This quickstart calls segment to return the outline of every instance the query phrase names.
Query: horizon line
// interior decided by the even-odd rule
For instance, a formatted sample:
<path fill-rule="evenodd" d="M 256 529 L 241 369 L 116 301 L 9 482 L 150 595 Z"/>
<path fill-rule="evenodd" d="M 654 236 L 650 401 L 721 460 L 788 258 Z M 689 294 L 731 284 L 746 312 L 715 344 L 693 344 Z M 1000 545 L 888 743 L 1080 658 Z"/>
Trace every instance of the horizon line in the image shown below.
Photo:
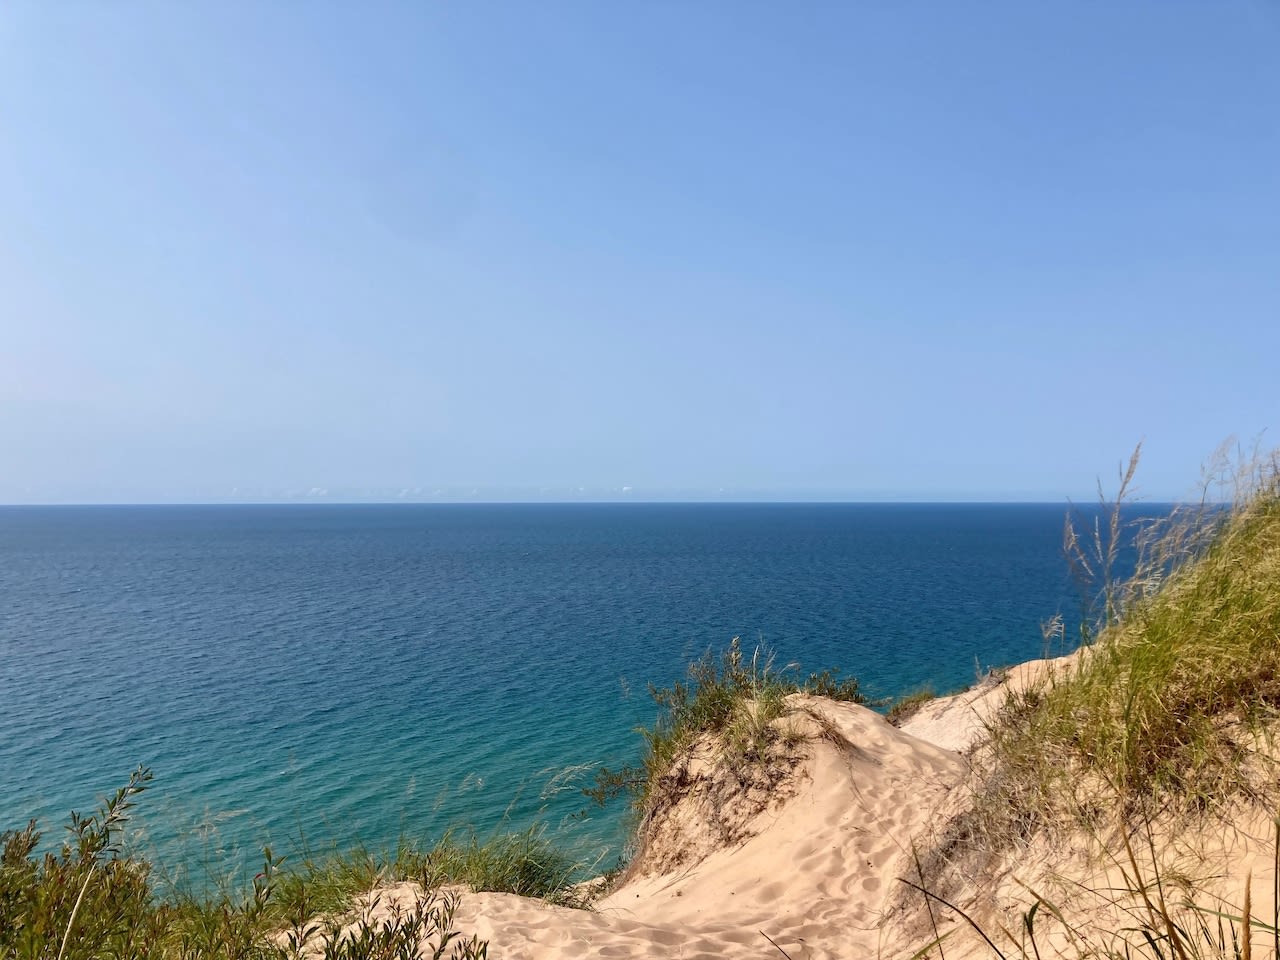
<path fill-rule="evenodd" d="M 870 499 L 662 499 L 488 500 L 479 499 L 403 500 L 399 499 L 337 500 L 301 497 L 254 500 L 129 501 L 11 502 L 0 503 L 0 509 L 47 508 L 176 507 L 255 507 L 259 506 L 336 507 L 365 506 L 617 506 L 624 505 L 647 506 L 780 506 L 793 505 L 840 506 L 934 505 L 945 506 L 1082 506 L 1113 505 L 1114 501 L 1059 499 L 898 499 L 892 498 Z M 1194 501 L 1155 498 L 1125 501 L 1128 506 L 1148 505 L 1163 506 L 1186 504 Z M 1228 502 L 1214 500 L 1205 504 L 1218 505 Z"/>

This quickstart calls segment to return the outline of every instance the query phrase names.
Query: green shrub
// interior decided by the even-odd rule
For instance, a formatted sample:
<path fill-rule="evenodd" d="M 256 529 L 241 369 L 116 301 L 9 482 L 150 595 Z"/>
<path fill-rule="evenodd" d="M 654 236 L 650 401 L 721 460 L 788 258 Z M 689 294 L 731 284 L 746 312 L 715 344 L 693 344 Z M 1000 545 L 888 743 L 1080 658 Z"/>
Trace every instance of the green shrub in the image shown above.
<path fill-rule="evenodd" d="M 39 853 L 40 835 L 34 820 L 23 829 L 0 834 L 0 956 L 7 960 L 91 960 L 146 957 L 163 960 L 283 960 L 300 956 L 304 942 L 330 960 L 401 960 L 418 956 L 419 944 L 428 943 L 435 957 L 483 958 L 488 945 L 476 939 L 464 940 L 451 928 L 458 895 L 442 895 L 431 885 L 415 905 L 391 910 L 379 920 L 364 915 L 345 921 L 354 896 L 370 889 L 384 874 L 352 868 L 356 861 L 311 864 L 301 873 L 288 873 L 267 849 L 263 867 L 244 896 L 162 898 L 152 886 L 148 862 L 123 853 L 121 839 L 135 799 L 152 778 L 142 767 L 93 817 L 70 816 L 70 838 L 57 852 Z M 511 862 L 537 846 L 517 837 L 502 847 Z"/>

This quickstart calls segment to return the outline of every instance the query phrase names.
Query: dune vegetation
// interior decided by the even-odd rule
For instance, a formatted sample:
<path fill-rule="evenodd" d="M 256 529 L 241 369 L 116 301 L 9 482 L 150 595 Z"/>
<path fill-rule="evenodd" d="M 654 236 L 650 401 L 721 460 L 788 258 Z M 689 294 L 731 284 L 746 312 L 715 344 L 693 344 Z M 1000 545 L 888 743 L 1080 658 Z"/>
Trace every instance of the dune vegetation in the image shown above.
<path fill-rule="evenodd" d="M 776 721 L 786 712 L 786 697 L 799 692 L 851 703 L 867 703 L 856 677 L 843 677 L 831 668 L 802 678 L 795 663 L 779 670 L 771 653 L 758 645 L 748 657 L 742 650 L 740 638 L 735 637 L 720 655 L 710 650 L 688 667 L 686 679 L 666 688 L 651 686 L 649 692 L 659 711 L 653 724 L 639 731 L 645 741 L 641 764 L 615 771 L 604 767 L 597 772 L 595 786 L 583 792 L 601 804 L 619 795 L 630 794 L 634 810 L 644 817 L 663 796 L 678 760 L 687 757 L 695 743 L 710 739 L 720 760 L 733 769 L 781 772 L 778 766 L 788 740 L 794 741 Z"/>
<path fill-rule="evenodd" d="M 1045 681 L 1011 698 L 991 727 L 986 759 L 992 785 L 1024 826 L 1038 822 L 1053 826 L 1065 815 L 1087 819 L 1099 791 L 1121 803 L 1127 813 L 1210 812 L 1228 807 L 1243 795 L 1274 803 L 1277 799 L 1272 737 L 1280 710 L 1280 476 L 1273 458 L 1232 474 L 1234 499 L 1226 504 L 1205 501 L 1125 530 L 1118 504 L 1086 539 L 1069 519 L 1066 536 L 1067 552 L 1091 602 L 1082 649 L 1072 670 L 1048 675 Z M 1134 544 L 1134 572 L 1119 581 L 1112 574 L 1124 543 Z M 1120 488 L 1123 495 L 1137 464 L 1136 452 Z"/>
<path fill-rule="evenodd" d="M 265 849 L 262 867 L 245 891 L 195 895 L 162 890 L 152 880 L 149 862 L 123 852 L 122 837 L 132 808 L 152 778 L 149 770 L 141 769 L 92 816 L 70 815 L 70 837 L 58 850 L 38 853 L 41 837 L 36 824 L 0 835 L 0 956 L 8 960 L 71 960 L 108 957 L 131 958 L 261 960 L 313 957 L 328 960 L 374 960 L 416 957 L 481 958 L 487 956 L 487 943 L 462 936 L 452 925 L 462 887 L 563 900 L 576 868 L 537 829 L 489 838 L 449 836 L 425 849 L 404 846 L 391 858 L 379 858 L 364 850 L 333 854 L 288 865 Z M 421 894 L 410 907 L 379 911 L 375 890 L 403 881 L 416 884 Z"/>
<path fill-rule="evenodd" d="M 1000 956 L 1034 956 L 1192 958 L 1251 957 L 1253 939 L 1265 934 L 1270 956 L 1280 955 L 1277 871 L 1280 861 L 1280 757 L 1274 737 L 1280 729 L 1280 468 L 1274 455 L 1213 472 L 1230 494 L 1127 525 L 1122 507 L 1139 459 L 1135 450 L 1115 498 L 1090 527 L 1068 518 L 1064 543 L 1086 605 L 1081 646 L 1068 667 L 1043 672 L 1038 681 L 1009 694 L 988 720 L 983 740 L 971 756 L 968 793 L 917 856 L 915 876 L 903 880 L 929 908 L 953 910 Z M 979 878 L 1032 853 L 1095 878 L 1058 884 L 1076 903 L 1093 902 L 1092 928 L 1069 919 L 1045 889 L 1024 885 L 1019 923 L 1003 924 L 995 895 L 971 897 L 967 912 L 953 902 Z M 1258 917 L 1250 875 L 1260 862 L 1270 876 L 1266 917 Z M 1062 630 L 1057 618 L 1046 626 L 1046 638 Z M 1129 570 L 1118 576 L 1127 549 Z M 1060 881 L 1044 870 L 1045 883 Z"/>

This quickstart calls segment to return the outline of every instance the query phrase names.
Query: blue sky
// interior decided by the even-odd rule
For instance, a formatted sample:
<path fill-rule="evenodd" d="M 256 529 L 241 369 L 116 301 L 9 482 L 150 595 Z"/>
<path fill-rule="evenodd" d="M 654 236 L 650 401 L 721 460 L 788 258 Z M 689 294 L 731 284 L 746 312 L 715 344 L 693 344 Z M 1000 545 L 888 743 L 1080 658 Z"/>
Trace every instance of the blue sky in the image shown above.
<path fill-rule="evenodd" d="M 319 499 L 573 499 L 582 498 L 1057 499 L 1088 496 L 1140 439 L 1146 442 L 1141 488 L 1156 500 L 1187 493 L 1204 458 L 1228 435 L 1275 445 L 1280 381 L 1280 6 L 1274 3 L 334 4 L 4 4 L 0 14 L 0 502 L 154 502 L 296 497 Z"/>

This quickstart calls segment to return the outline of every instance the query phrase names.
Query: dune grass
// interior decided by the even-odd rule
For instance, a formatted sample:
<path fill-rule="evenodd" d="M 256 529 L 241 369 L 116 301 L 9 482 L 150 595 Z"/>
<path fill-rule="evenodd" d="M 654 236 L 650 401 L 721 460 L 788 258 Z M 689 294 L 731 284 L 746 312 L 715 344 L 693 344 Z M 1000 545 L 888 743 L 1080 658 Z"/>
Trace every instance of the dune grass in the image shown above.
<path fill-rule="evenodd" d="M 736 636 L 719 656 L 710 650 L 688 666 L 686 679 L 664 689 L 651 685 L 649 691 L 659 710 L 653 725 L 638 730 L 645 741 L 641 764 L 616 770 L 603 768 L 597 772 L 595 785 L 583 791 L 600 805 L 621 794 L 631 794 L 634 811 L 642 815 L 651 807 L 657 791 L 676 761 L 704 737 L 714 738 L 721 759 L 735 770 L 768 763 L 774 746 L 787 735 L 774 722 L 784 714 L 786 696 L 799 692 L 859 704 L 868 702 L 855 677 L 844 677 L 830 669 L 803 677 L 794 663 L 778 669 L 770 651 L 758 645 L 749 656 L 744 654 L 740 639 Z"/>
<path fill-rule="evenodd" d="M 1040 957 L 1046 924 L 1057 932 L 1055 955 L 1186 960 L 1250 957 L 1258 938 L 1280 956 L 1280 914 L 1273 905 L 1265 920 L 1252 914 L 1247 876 L 1243 904 L 1216 902 L 1193 877 L 1169 875 L 1161 839 L 1199 828 L 1234 830 L 1231 818 L 1244 807 L 1274 813 L 1280 806 L 1273 734 L 1280 728 L 1280 465 L 1274 455 L 1211 472 L 1231 493 L 1175 510 L 1168 516 L 1127 524 L 1122 507 L 1139 461 L 1137 450 L 1122 473 L 1119 493 L 1087 528 L 1069 518 L 1063 540 L 1084 602 L 1082 647 L 1074 667 L 1010 697 L 988 728 L 988 743 L 973 757 L 973 803 L 945 825 L 935 845 L 917 859 L 917 877 L 902 879 L 930 909 L 951 909 L 981 935 L 995 956 Z M 1017 930 L 975 921 L 948 899 L 960 877 L 1041 833 L 1089 843 L 1123 878 L 1117 887 L 1076 889 L 1074 895 L 1119 911 L 1120 926 L 1103 931 L 1075 928 L 1047 896 L 1025 887 L 1032 900 Z M 916 956 L 945 955 L 941 937 Z M 1273 868 L 1280 867 L 1280 832 L 1277 828 Z M 1131 573 L 1119 575 L 1126 549 Z"/>
<path fill-rule="evenodd" d="M 151 957 L 167 960 L 214 958 L 233 960 L 284 960 L 302 956 L 341 960 L 416 957 L 425 943 L 424 956 L 474 958 L 487 956 L 487 943 L 462 937 L 452 924 L 463 886 L 475 891 L 508 892 L 572 904 L 572 884 L 584 867 L 560 852 L 540 827 L 483 839 L 472 833 L 450 833 L 438 842 L 420 845 L 404 843 L 391 856 L 377 856 L 364 849 L 305 856 L 293 865 L 265 850 L 263 865 L 248 888 L 205 895 L 161 890 L 153 881 L 148 861 L 124 853 L 122 839 L 131 809 L 152 778 L 150 772 L 141 768 L 94 816 L 71 815 L 70 838 L 55 852 L 40 853 L 41 835 L 34 821 L 24 829 L 0 834 L 0 956 L 7 960 L 86 960 L 103 957 Z M 404 881 L 417 882 L 421 893 L 416 902 L 373 913 L 352 911 L 361 898 L 378 888 Z"/>
<path fill-rule="evenodd" d="M 278 872 L 273 897 L 277 913 L 291 918 L 337 913 L 347 908 L 354 898 L 377 888 L 405 881 L 417 881 L 425 890 L 447 885 L 462 885 L 476 892 L 505 892 L 560 903 L 573 901 L 572 886 L 594 867 L 573 859 L 549 838 L 543 825 L 534 825 L 520 832 L 498 832 L 484 838 L 472 831 L 449 831 L 440 839 L 425 844 L 403 839 L 392 854 L 380 854 L 361 846 L 351 849 L 334 848 L 319 854 L 307 852 Z"/>
<path fill-rule="evenodd" d="M 885 719 L 894 726 L 900 726 L 917 713 L 923 705 L 936 699 L 938 695 L 930 684 L 907 693 L 895 699 L 890 705 L 885 715 Z"/>
<path fill-rule="evenodd" d="M 1070 523 L 1066 540 L 1078 570 L 1104 578 L 1096 591 L 1094 630 L 1072 673 L 1054 678 L 1011 700 L 991 730 L 995 764 L 1006 783 L 1018 783 L 1026 792 L 1016 801 L 1043 810 L 1063 795 L 1078 798 L 1102 784 L 1129 805 L 1172 803 L 1187 810 L 1204 809 L 1266 785 L 1269 777 L 1257 768 L 1269 751 L 1262 750 L 1280 713 L 1280 476 L 1274 458 L 1250 468 L 1232 504 L 1202 504 L 1131 531 L 1138 551 L 1135 573 L 1121 582 L 1107 579 L 1123 536 L 1118 505 L 1111 508 L 1106 529 L 1086 551 Z"/>

